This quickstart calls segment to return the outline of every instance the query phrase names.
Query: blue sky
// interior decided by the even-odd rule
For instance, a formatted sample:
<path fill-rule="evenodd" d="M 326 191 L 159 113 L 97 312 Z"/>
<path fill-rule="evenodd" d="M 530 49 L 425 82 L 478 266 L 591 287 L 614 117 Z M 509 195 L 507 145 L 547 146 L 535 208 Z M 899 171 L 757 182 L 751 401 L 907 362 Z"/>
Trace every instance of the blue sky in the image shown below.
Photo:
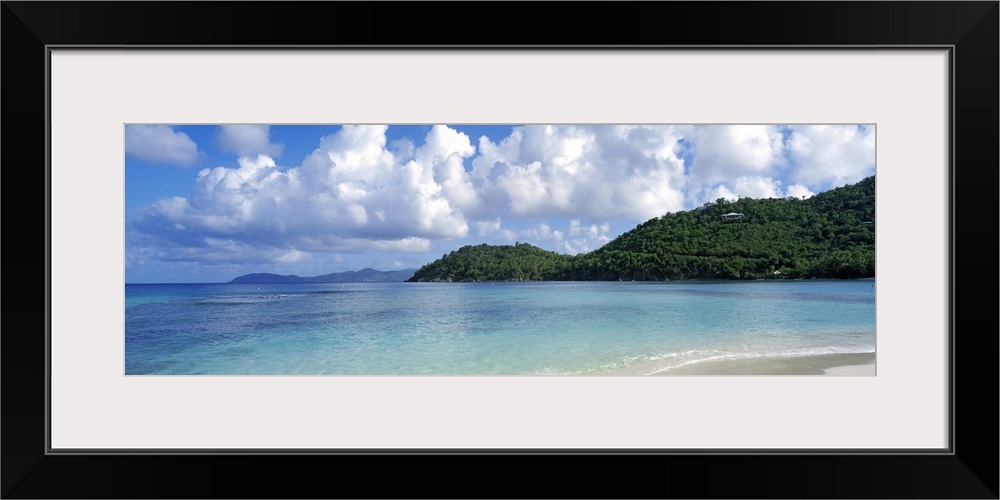
<path fill-rule="evenodd" d="M 416 268 L 466 244 L 527 242 L 549 250 L 572 254 L 590 251 L 652 217 L 696 207 L 719 198 L 807 197 L 875 174 L 875 126 L 856 125 L 291 125 L 135 125 L 125 126 L 126 283 L 223 282 L 256 271 L 311 276 L 347 270 Z"/>

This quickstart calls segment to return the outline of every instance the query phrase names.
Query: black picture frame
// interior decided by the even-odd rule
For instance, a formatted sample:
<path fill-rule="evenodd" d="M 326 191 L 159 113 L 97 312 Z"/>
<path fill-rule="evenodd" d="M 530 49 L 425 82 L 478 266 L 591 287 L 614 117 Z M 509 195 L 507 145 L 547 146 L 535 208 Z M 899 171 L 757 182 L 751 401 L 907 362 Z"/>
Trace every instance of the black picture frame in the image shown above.
<path fill-rule="evenodd" d="M 116 498 L 495 497 L 666 498 L 998 498 L 997 303 L 998 124 L 999 2 L 680 2 L 556 4 L 557 9 L 572 5 L 572 27 L 532 3 L 470 4 L 275 2 L 2 2 L 2 8 L 3 148 L 0 154 L 6 180 L 3 205 L 8 236 L 2 256 L 18 273 L 4 298 L 5 319 L 0 354 L 2 401 L 2 497 L 7 498 Z M 47 354 L 49 261 L 47 99 L 47 47 L 162 46 L 411 46 L 479 46 L 706 47 L 952 47 L 951 280 L 951 452 L 922 454 L 726 453 L 658 454 L 606 453 L 384 453 L 338 454 L 138 453 L 53 455 L 47 452 Z M 448 9 L 484 22 L 468 28 L 427 29 Z M 374 482 L 365 480 L 372 471 L 384 479 Z"/>

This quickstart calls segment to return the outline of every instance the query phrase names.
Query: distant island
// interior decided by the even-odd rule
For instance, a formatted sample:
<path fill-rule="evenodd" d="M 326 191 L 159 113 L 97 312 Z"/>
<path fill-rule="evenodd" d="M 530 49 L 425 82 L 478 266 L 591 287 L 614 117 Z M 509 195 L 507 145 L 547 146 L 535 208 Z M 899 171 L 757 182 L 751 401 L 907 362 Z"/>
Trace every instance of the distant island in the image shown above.
<path fill-rule="evenodd" d="M 280 275 L 268 273 L 256 273 L 244 275 L 231 280 L 228 284 L 278 284 L 301 283 L 348 283 L 371 282 L 404 282 L 410 279 L 415 273 L 416 269 L 409 269 L 394 271 L 380 271 L 368 268 L 358 271 L 351 271 L 335 273 L 312 277 L 301 277 L 294 275 Z"/>
<path fill-rule="evenodd" d="M 692 210 L 673 213 L 651 219 L 589 253 L 566 255 L 545 250 L 529 244 L 465 246 L 419 269 L 407 281 L 416 282 L 682 280 L 687 279 L 783 279 L 826 278 L 841 279 L 875 277 L 875 177 L 871 176 L 855 184 L 829 190 L 806 199 L 788 198 L 717 200 Z"/>

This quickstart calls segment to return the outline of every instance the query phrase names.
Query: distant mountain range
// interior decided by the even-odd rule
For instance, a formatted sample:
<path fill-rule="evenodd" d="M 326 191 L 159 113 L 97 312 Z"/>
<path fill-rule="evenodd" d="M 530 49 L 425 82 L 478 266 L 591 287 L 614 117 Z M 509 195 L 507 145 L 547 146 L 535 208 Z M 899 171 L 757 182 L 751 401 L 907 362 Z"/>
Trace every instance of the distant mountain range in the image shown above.
<path fill-rule="evenodd" d="M 380 271 L 368 268 L 357 271 L 351 271 L 335 273 L 312 277 L 302 277 L 294 275 L 280 275 L 269 273 L 256 273 L 240 276 L 231 280 L 229 284 L 276 284 L 299 283 L 345 283 L 368 282 L 404 282 L 411 278 L 417 270 L 409 269 L 394 271 Z"/>

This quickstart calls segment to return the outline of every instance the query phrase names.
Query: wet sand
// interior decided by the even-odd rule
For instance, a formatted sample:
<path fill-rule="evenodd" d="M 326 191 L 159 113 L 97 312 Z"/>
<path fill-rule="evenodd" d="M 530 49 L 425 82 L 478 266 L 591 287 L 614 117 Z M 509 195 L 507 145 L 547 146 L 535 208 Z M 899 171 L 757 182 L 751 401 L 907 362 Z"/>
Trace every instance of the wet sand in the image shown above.
<path fill-rule="evenodd" d="M 845 353 L 783 358 L 763 358 L 709 361 L 695 363 L 665 370 L 655 375 L 820 375 L 845 376 L 876 376 L 876 353 Z"/>

